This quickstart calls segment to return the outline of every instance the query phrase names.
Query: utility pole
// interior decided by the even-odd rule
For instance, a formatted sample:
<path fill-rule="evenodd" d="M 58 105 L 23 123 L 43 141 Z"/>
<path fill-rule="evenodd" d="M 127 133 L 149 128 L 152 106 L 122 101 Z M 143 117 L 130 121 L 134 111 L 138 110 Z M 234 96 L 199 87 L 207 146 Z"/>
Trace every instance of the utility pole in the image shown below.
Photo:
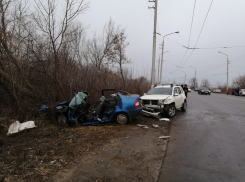
<path fill-rule="evenodd" d="M 161 85 L 162 73 L 163 61 L 164 47 L 164 39 L 167 35 L 168 36 L 172 34 L 179 33 L 179 31 L 175 32 L 174 32 L 163 36 L 162 49 L 162 54 L 161 61 L 161 65 L 160 78 L 160 83 Z"/>
<path fill-rule="evenodd" d="M 195 86 L 194 90 L 196 87 L 196 68 L 195 71 L 195 81 L 194 88 Z"/>
<path fill-rule="evenodd" d="M 228 59 L 228 55 L 227 57 L 227 95 L 229 95 L 229 90 L 228 77 L 229 74 L 228 69 L 229 60 Z"/>
<path fill-rule="evenodd" d="M 195 69 L 195 78 L 194 87 L 195 87 L 194 90 L 196 87 L 196 68 L 191 66 L 190 67 Z"/>
<path fill-rule="evenodd" d="M 154 8 L 154 23 L 153 38 L 153 44 L 152 59 L 152 63 L 151 78 L 151 88 L 153 88 L 155 83 L 155 62 L 156 46 L 156 33 L 157 17 L 157 0 L 153 1 L 148 1 L 151 2 L 155 2 L 155 6 L 153 7 L 147 7 L 150 8 Z"/>
<path fill-rule="evenodd" d="M 226 56 L 227 56 L 227 95 L 229 95 L 229 90 L 228 77 L 229 76 L 228 71 L 228 66 L 229 62 L 228 55 L 223 53 L 219 51 L 218 52 L 220 53 Z"/>
<path fill-rule="evenodd" d="M 159 54 L 158 65 L 158 73 L 157 80 L 159 83 L 160 76 L 159 78 L 160 66 L 160 56 Z"/>
<path fill-rule="evenodd" d="M 181 71 L 185 73 L 185 74 L 184 85 L 186 81 L 186 73 L 183 71 Z"/>

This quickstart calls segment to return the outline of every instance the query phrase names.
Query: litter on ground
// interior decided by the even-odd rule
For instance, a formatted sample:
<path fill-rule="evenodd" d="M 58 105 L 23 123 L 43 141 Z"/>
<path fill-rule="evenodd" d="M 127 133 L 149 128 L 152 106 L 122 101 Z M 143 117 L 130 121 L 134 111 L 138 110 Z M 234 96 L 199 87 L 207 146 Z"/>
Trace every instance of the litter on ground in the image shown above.
<path fill-rule="evenodd" d="M 19 121 L 15 121 L 17 122 L 12 123 L 9 128 L 8 131 L 7 135 L 8 135 L 12 134 L 17 133 L 23 130 L 32 128 L 36 127 L 35 124 L 35 122 L 33 121 L 28 121 L 23 123 L 19 123 Z"/>
<path fill-rule="evenodd" d="M 147 125 L 143 125 L 137 124 L 138 126 L 143 127 L 147 127 Z"/>
<path fill-rule="evenodd" d="M 171 137 L 169 136 L 161 136 L 158 138 L 162 139 L 166 139 Z"/>
<path fill-rule="evenodd" d="M 155 128 L 159 128 L 159 125 L 153 124 L 151 125 Z"/>
<path fill-rule="evenodd" d="M 166 118 L 160 118 L 160 121 L 170 121 L 170 119 Z"/>
<path fill-rule="evenodd" d="M 49 162 L 52 164 L 56 162 L 56 160 L 55 160 Z"/>

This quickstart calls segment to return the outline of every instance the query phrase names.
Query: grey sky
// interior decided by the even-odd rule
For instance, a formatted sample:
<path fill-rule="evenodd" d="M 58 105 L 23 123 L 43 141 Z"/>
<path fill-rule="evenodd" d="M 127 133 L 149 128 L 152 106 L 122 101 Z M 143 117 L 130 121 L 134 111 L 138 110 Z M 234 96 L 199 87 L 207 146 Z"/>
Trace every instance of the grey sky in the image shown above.
<path fill-rule="evenodd" d="M 173 75 L 168 73 L 173 73 L 177 81 L 182 81 L 186 72 L 187 80 L 194 76 L 194 70 L 190 66 L 196 67 L 197 71 L 197 78 L 200 84 L 202 79 L 207 78 L 214 86 L 218 82 L 223 84 L 226 83 L 226 56 L 218 53 L 220 51 L 228 55 L 231 62 L 229 66 L 230 75 L 229 80 L 230 86 L 233 78 L 241 74 L 245 73 L 245 47 L 228 49 L 211 49 L 195 50 L 189 58 L 189 56 L 192 50 L 188 50 L 183 60 L 182 59 L 186 51 L 181 45 L 187 46 L 188 42 L 194 5 L 195 0 L 158 0 L 158 9 L 157 32 L 164 35 L 177 31 L 181 33 L 171 35 L 165 38 L 165 45 L 164 50 L 169 52 L 164 55 L 163 72 L 162 80 L 173 80 Z M 95 33 L 100 34 L 105 23 L 109 21 L 110 17 L 118 24 L 126 28 L 126 33 L 130 44 L 127 50 L 127 56 L 132 59 L 133 64 L 129 66 L 134 68 L 134 73 L 137 77 L 141 75 L 146 76 L 150 79 L 152 58 L 153 16 L 154 9 L 148 9 L 148 6 L 153 6 L 154 4 L 150 3 L 146 0 L 91 0 L 89 10 L 78 19 L 85 25 L 91 25 L 87 30 L 87 35 L 91 36 Z M 222 47 L 245 46 L 245 0 L 214 0 L 199 40 L 196 47 L 199 48 Z M 196 5 L 189 47 L 194 47 L 210 5 L 212 0 L 196 0 Z M 161 52 L 158 45 L 162 43 L 162 36 L 157 35 L 156 67 L 158 65 L 157 61 Z M 178 68 L 174 65 L 181 66 L 185 68 Z"/>

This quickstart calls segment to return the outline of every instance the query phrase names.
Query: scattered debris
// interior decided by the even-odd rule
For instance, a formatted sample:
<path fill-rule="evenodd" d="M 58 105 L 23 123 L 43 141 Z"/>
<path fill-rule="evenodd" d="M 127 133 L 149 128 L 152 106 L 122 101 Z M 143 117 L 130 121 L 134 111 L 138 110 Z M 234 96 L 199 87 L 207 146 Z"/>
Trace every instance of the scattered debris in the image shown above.
<path fill-rule="evenodd" d="M 161 136 L 158 138 L 162 139 L 166 139 L 171 137 L 169 136 Z"/>
<path fill-rule="evenodd" d="M 147 126 L 148 125 L 143 125 L 137 124 L 138 126 L 143 127 Z"/>
<path fill-rule="evenodd" d="M 153 124 L 151 125 L 155 128 L 159 128 L 159 125 L 155 124 Z"/>
<path fill-rule="evenodd" d="M 65 140 L 71 139 L 75 137 L 77 137 L 85 134 L 78 134 L 76 135 L 75 135 L 65 138 Z"/>
<path fill-rule="evenodd" d="M 158 120 L 163 121 L 170 121 L 170 119 L 166 118 L 161 118 Z"/>
<path fill-rule="evenodd" d="M 55 160 L 49 162 L 52 164 L 56 162 L 56 160 Z"/>
<path fill-rule="evenodd" d="M 143 125 L 137 124 L 139 126 L 145 129 L 149 128 L 148 127 L 147 125 Z"/>
<path fill-rule="evenodd" d="M 9 128 L 8 131 L 7 135 L 17 133 L 23 130 L 32 128 L 36 127 L 35 124 L 35 122 L 33 121 L 29 121 L 22 123 L 19 122 L 19 121 L 15 121 L 17 122 L 12 123 Z"/>

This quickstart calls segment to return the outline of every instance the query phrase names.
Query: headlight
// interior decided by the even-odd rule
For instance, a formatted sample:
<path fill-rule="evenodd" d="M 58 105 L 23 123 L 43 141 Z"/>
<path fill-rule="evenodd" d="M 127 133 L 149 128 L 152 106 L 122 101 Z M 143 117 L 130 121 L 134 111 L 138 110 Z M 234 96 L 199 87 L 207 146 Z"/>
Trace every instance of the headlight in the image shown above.
<path fill-rule="evenodd" d="M 142 105 L 142 99 L 139 98 L 138 100 L 140 105 L 141 107 Z"/>
<path fill-rule="evenodd" d="M 164 103 L 164 98 L 163 100 L 159 100 L 158 103 L 158 105 L 163 105 Z"/>

